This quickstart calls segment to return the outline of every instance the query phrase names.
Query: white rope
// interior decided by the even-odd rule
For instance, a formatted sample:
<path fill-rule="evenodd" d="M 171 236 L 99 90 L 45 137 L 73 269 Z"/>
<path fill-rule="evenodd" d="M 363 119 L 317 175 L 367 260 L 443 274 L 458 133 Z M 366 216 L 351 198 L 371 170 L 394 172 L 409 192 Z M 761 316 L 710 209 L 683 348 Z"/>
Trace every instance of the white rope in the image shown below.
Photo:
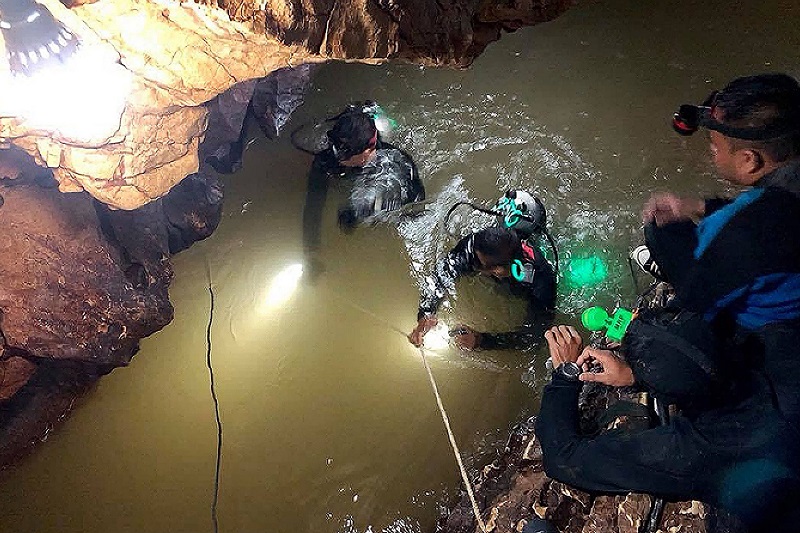
<path fill-rule="evenodd" d="M 467 491 L 478 526 L 483 533 L 487 532 L 486 526 L 483 520 L 474 495 L 474 491 L 462 461 L 460 452 L 450 425 L 449 418 L 446 412 L 439 392 L 438 387 L 427 359 L 425 351 L 423 347 L 419 347 L 419 351 L 426 370 L 451 444 L 460 472 L 462 479 Z M 407 338 L 407 336 L 404 332 L 375 313 L 370 310 L 359 305 L 351 300 L 344 298 L 334 291 L 329 291 L 336 296 L 336 297 L 357 310 L 371 317 L 381 324 Z"/>
<path fill-rule="evenodd" d="M 433 389 L 440 412 L 459 468 L 464 483 L 479 527 L 482 532 L 486 533 L 486 526 L 483 520 L 475 498 L 473 489 L 462 461 L 460 452 L 450 425 L 449 419 L 442 402 L 437 385 L 426 356 L 424 348 L 419 347 L 419 351 Z"/>

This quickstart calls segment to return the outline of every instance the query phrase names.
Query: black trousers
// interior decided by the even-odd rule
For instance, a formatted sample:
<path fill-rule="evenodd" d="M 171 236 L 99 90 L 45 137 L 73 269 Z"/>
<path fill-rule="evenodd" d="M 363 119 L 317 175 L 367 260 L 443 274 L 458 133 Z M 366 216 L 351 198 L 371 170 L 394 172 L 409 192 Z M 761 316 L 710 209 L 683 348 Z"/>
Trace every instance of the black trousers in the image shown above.
<path fill-rule="evenodd" d="M 662 226 L 658 226 L 652 222 L 645 226 L 644 231 L 646 244 L 650 251 L 652 259 L 658 264 L 665 280 L 671 284 L 679 291 L 684 285 L 689 267 L 694 259 L 693 253 L 697 246 L 696 225 L 691 221 L 673 223 Z"/>

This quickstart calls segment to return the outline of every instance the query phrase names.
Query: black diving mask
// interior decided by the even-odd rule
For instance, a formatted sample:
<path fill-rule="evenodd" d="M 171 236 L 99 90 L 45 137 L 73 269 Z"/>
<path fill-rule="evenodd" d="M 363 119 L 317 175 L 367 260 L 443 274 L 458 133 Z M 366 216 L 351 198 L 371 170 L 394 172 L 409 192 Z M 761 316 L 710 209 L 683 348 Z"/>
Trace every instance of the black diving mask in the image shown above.
<path fill-rule="evenodd" d="M 745 140 L 758 141 L 773 139 L 786 135 L 798 132 L 797 127 L 793 125 L 778 123 L 760 127 L 736 127 L 724 124 L 713 117 L 716 101 L 719 91 L 713 91 L 701 105 L 683 104 L 673 116 L 672 127 L 679 135 L 688 136 L 693 134 L 701 127 L 716 131 L 727 137 Z"/>

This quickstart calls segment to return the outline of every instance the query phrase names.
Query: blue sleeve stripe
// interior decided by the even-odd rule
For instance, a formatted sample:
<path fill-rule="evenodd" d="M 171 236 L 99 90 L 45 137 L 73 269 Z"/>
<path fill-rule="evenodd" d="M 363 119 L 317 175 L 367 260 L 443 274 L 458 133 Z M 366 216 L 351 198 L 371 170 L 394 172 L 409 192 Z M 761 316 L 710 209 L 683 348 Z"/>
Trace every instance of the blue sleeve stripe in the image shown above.
<path fill-rule="evenodd" d="M 723 309 L 727 309 L 732 312 L 740 325 L 748 329 L 757 329 L 771 323 L 792 320 L 800 318 L 800 273 L 779 273 L 759 277 L 753 283 L 735 290 L 718 301 L 713 308 L 706 313 L 706 318 L 711 319 Z"/>
<path fill-rule="evenodd" d="M 764 192 L 765 188 L 757 187 L 744 192 L 739 195 L 734 202 L 718 210 L 704 219 L 698 224 L 697 231 L 698 244 L 694 252 L 694 258 L 699 259 L 727 223 L 739 212 L 749 205 L 756 201 Z"/>

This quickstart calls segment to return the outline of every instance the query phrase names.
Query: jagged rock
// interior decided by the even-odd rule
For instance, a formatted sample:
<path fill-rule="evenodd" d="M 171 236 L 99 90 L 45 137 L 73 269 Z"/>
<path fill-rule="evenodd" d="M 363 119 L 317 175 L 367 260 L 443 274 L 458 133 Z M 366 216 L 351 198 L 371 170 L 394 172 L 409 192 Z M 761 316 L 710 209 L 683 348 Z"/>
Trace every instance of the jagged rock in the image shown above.
<path fill-rule="evenodd" d="M 206 105 L 209 110 L 208 121 L 209 125 L 207 133 L 199 149 L 200 153 L 200 164 L 202 169 L 203 163 L 208 163 L 219 173 L 233 173 L 241 167 L 246 131 L 245 120 L 256 86 L 256 80 L 251 80 L 236 85 L 219 95 Z"/>
<path fill-rule="evenodd" d="M 393 0 L 338 2 L 334 0 L 232 0 L 218 0 L 217 5 L 167 0 L 104 0 L 95 2 L 71 1 L 71 10 L 56 0 L 41 0 L 55 16 L 84 40 L 86 46 L 102 47 L 118 58 L 132 78 L 130 94 L 119 121 L 85 139 L 59 131 L 43 131 L 15 116 L 14 109 L 5 109 L 15 101 L 6 94 L 9 78 L 5 62 L 0 62 L 0 143 L 12 143 L 29 153 L 39 165 L 51 168 L 62 192 L 83 191 L 115 208 L 132 210 L 165 195 L 175 184 L 199 170 L 198 147 L 205 132 L 207 112 L 203 105 L 236 84 L 263 77 L 278 69 L 340 58 L 374 63 L 392 59 L 439 66 L 466 66 L 492 41 L 498 38 L 502 29 L 549 20 L 568 8 L 572 0 L 528 0 L 512 3 L 472 0 Z"/>
<path fill-rule="evenodd" d="M 24 386 L 33 375 L 36 369 L 36 365 L 32 362 L 22 357 L 16 356 L 10 356 L 8 357 L 0 356 L 0 402 L 10 399 L 18 390 Z"/>
<path fill-rule="evenodd" d="M 173 275 L 169 255 L 212 233 L 220 221 L 222 204 L 221 186 L 213 174 L 195 174 L 182 181 L 165 197 L 133 211 L 114 210 L 83 193 L 60 194 L 52 176 L 12 150 L 1 150 L 0 169 L 16 178 L 0 180 L 0 224 L 5 230 L 0 245 L 0 463 L 17 455 L 20 446 L 27 446 L 61 417 L 74 398 L 96 379 L 116 367 L 126 365 L 138 350 L 139 340 L 164 327 L 173 317 L 167 289 Z M 55 406 L 36 396 L 51 398 Z"/>
<path fill-rule="evenodd" d="M 44 188 L 19 178 L 0 183 L 0 192 L 6 201 L 0 211 L 0 225 L 6 229 L 5 237 L 0 243 L 0 308 L 6 347 L 24 352 L 26 356 L 41 359 L 69 359 L 90 361 L 100 366 L 118 366 L 127 363 L 134 352 L 139 339 L 163 327 L 173 317 L 165 289 L 160 293 L 146 292 L 134 286 L 126 277 L 119 251 L 112 246 L 102 233 L 94 201 L 85 193 L 63 195 L 53 188 Z"/>
<path fill-rule="evenodd" d="M 258 80 L 251 103 L 252 112 L 264 134 L 269 138 L 276 138 L 294 110 L 302 104 L 306 90 L 311 80 L 315 65 L 307 64 L 292 68 L 286 68 L 277 70 L 265 78 Z"/>

